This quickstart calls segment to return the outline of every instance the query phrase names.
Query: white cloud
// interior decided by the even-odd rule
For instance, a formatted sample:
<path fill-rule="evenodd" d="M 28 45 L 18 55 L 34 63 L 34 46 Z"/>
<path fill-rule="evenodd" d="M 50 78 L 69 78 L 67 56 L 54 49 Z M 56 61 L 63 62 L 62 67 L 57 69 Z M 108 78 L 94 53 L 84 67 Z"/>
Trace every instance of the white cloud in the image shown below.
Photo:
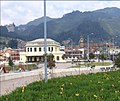
<path fill-rule="evenodd" d="M 2 1 L 3 5 L 2 3 L 1 9 L 2 7 L 1 12 L 1 23 L 4 24 L 9 24 L 9 22 L 15 22 L 15 24 L 18 24 L 16 25 L 27 23 L 29 21 L 39 17 L 43 16 L 43 6 L 42 2 L 36 2 L 38 1 L 34 2 L 30 1 L 29 2 L 25 1 L 27 2 L 23 1 L 25 2 L 16 1 L 18 2 L 8 1 L 10 2 L 6 1 Z"/>
<path fill-rule="evenodd" d="M 17 25 L 24 24 L 30 21 L 43 16 L 43 1 L 1 1 L 1 24 L 3 25 L 11 23 L 15 22 L 14 23 Z M 56 18 L 61 17 L 65 14 L 74 11 L 72 10 L 87 11 L 91 11 L 107 7 L 120 7 L 120 1 L 48 1 L 47 4 L 47 16 L 49 16 L 53 18 Z"/>

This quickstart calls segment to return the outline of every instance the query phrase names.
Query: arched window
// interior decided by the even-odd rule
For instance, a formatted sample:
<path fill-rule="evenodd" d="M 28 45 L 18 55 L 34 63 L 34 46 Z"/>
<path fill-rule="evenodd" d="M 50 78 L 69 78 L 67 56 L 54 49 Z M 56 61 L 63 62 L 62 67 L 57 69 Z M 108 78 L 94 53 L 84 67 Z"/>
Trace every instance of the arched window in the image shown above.
<path fill-rule="evenodd" d="M 39 48 L 39 53 L 41 50 L 41 48 Z"/>
<path fill-rule="evenodd" d="M 32 48 L 30 48 L 30 52 L 32 52 Z"/>
<path fill-rule="evenodd" d="M 38 51 L 37 50 L 37 48 L 34 48 L 34 52 Z"/>
<path fill-rule="evenodd" d="M 29 52 L 29 48 L 27 48 L 28 53 Z"/>
<path fill-rule="evenodd" d="M 59 56 L 57 56 L 57 60 L 59 60 Z"/>

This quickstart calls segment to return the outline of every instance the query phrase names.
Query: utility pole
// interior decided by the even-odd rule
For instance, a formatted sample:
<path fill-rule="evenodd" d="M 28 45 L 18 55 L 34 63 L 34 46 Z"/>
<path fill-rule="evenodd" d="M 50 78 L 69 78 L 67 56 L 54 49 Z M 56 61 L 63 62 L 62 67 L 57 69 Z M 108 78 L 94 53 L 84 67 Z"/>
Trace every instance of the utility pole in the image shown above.
<path fill-rule="evenodd" d="M 89 60 L 89 35 L 87 35 L 87 39 L 88 49 L 88 62 Z"/>
<path fill-rule="evenodd" d="M 115 46 L 114 37 L 112 38 L 113 40 L 112 39 L 113 43 L 112 41 L 113 44 L 113 60 L 114 62 L 114 58 Z"/>
<path fill-rule="evenodd" d="M 72 61 L 73 63 L 73 40 L 70 38 L 67 39 L 70 40 L 71 44 L 71 58 L 72 58 L 71 62 L 73 65 Z"/>
<path fill-rule="evenodd" d="M 89 42 L 90 44 L 89 40 L 89 36 L 95 34 L 93 33 L 87 35 L 87 39 L 88 49 L 87 48 L 88 54 L 88 60 L 89 62 L 89 57 L 90 49 L 89 51 L 90 47 L 90 46 Z"/>
<path fill-rule="evenodd" d="M 71 55 L 73 61 L 73 40 L 71 39 L 70 38 L 71 42 Z"/>
<path fill-rule="evenodd" d="M 45 71 L 45 81 L 46 83 L 48 79 L 47 74 L 47 37 L 46 24 L 46 0 L 44 0 L 44 49 L 45 57 L 44 55 L 45 59 L 44 61 Z"/>

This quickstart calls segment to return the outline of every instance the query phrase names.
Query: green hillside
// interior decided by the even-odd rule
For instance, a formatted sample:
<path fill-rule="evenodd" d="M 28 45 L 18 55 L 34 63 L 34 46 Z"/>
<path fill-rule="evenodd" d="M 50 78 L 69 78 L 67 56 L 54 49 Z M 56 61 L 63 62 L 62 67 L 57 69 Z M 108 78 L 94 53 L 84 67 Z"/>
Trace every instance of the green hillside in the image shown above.
<path fill-rule="evenodd" d="M 56 40 L 60 42 L 64 40 L 67 40 L 69 37 L 73 39 L 76 44 L 77 44 L 80 37 L 80 36 L 84 36 L 85 39 L 89 33 L 94 33 L 94 36 L 91 36 L 92 41 L 93 40 L 96 38 L 95 42 L 96 41 L 106 40 L 110 40 L 117 35 L 118 37 L 117 41 L 119 42 L 120 38 L 120 22 L 119 24 L 120 18 L 120 9 L 118 8 L 106 8 L 104 9 L 103 9 L 91 12 L 86 12 L 74 11 L 70 13 L 66 14 L 61 18 L 57 19 L 53 19 L 52 21 L 47 22 L 47 36 Z M 30 31 L 29 32 L 29 28 L 25 31 L 23 32 L 28 34 L 30 34 L 29 35 L 28 39 L 32 40 L 38 38 L 43 37 L 43 23 L 34 28 Z"/>
<path fill-rule="evenodd" d="M 114 36 L 115 41 L 120 44 L 120 22 L 120 9 L 118 8 L 112 7 L 110 8 L 106 8 L 94 11 L 82 12 L 78 11 L 74 11 L 70 13 L 66 14 L 61 18 L 55 19 L 51 19 L 47 21 L 47 37 L 52 38 L 60 42 L 61 42 L 68 39 L 68 38 L 72 38 L 77 45 L 80 36 L 83 36 L 86 40 L 87 35 L 91 33 L 94 33 L 94 35 L 90 37 L 92 41 L 96 41 L 98 42 L 102 40 L 105 41 L 111 41 Z M 24 29 L 25 30 L 20 30 L 21 26 L 17 26 L 15 32 L 11 34 L 7 33 L 8 36 L 17 37 L 18 37 L 24 40 L 32 40 L 38 38 L 42 38 L 44 37 L 43 33 L 43 18 L 41 18 L 41 19 L 32 21 L 25 25 L 22 25 L 22 29 Z M 3 32 L 1 35 L 4 36 L 5 36 Z M 36 21 L 39 21 L 37 23 L 36 22 Z M 38 23 L 39 22 L 40 20 L 40 23 Z"/>

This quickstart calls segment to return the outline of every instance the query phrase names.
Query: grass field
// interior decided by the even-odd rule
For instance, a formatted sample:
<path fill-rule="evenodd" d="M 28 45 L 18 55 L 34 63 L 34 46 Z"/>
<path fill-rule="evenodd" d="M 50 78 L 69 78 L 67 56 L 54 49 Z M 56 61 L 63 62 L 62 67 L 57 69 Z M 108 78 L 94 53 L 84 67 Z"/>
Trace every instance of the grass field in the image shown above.
<path fill-rule="evenodd" d="M 55 78 L 47 81 L 49 82 L 45 83 L 42 81 L 32 83 L 27 86 L 23 86 L 22 88 L 19 88 L 14 91 L 10 94 L 5 96 L 2 96 L 0 101 L 120 101 L 120 70 L 116 71 L 114 71 L 105 73 L 89 74 L 87 75 L 83 74 L 79 76 L 74 76 L 59 78 Z"/>
<path fill-rule="evenodd" d="M 94 63 L 90 63 L 90 65 L 101 66 L 108 66 L 112 64 L 111 62 L 92 62 Z"/>

